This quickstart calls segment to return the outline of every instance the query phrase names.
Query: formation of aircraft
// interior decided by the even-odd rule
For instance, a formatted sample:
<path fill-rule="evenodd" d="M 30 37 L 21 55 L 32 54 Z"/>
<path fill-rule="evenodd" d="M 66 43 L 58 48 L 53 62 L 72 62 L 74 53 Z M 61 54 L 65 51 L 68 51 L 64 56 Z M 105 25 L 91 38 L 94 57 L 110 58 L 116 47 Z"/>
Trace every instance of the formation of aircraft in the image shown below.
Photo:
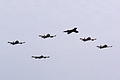
<path fill-rule="evenodd" d="M 52 36 L 49 34 L 45 34 L 47 35 L 39 35 L 39 37 L 43 38 L 43 39 L 56 37 L 56 35 L 52 35 Z"/>
<path fill-rule="evenodd" d="M 50 56 L 45 56 L 42 55 L 38 56 L 33 56 L 30 58 L 40 59 L 45 58 L 43 59 L 50 58 Z"/>
<path fill-rule="evenodd" d="M 106 45 L 101 45 L 95 47 L 101 48 L 100 49 L 113 47 L 114 46 L 109 46 L 105 44 Z"/>
<path fill-rule="evenodd" d="M 97 39 L 95 38 L 88 37 L 86 38 L 81 38 L 79 39 L 85 42 L 88 41 L 93 41 Z"/>
<path fill-rule="evenodd" d="M 64 32 L 68 34 L 71 34 L 72 32 L 76 33 L 80 32 L 76 30 L 78 29 L 75 27 L 75 28 L 68 30 L 62 32 Z"/>
<path fill-rule="evenodd" d="M 62 31 L 68 34 L 70 34 L 74 32 L 74 33 L 78 33 L 79 32 L 76 27 L 70 30 Z M 45 34 L 47 35 L 39 35 L 39 37 L 43 38 L 43 39 L 56 37 L 56 35 L 52 35 L 52 36 L 49 34 Z M 31 56 L 31 58 L 40 59 L 41 59 L 44 58 L 42 59 L 50 58 L 50 56 L 45 56 L 42 55 L 38 56 Z M 86 38 L 81 38 L 79 39 L 85 42 L 88 41 L 93 41 L 97 39 L 95 38 L 88 37 Z M 21 42 L 17 40 L 16 41 L 12 41 L 11 43 L 10 41 L 7 43 L 13 44 L 11 45 L 22 44 L 26 42 Z M 95 47 L 101 48 L 100 49 L 113 47 L 114 46 L 109 46 L 105 44 L 106 45 L 101 45 Z"/>
<path fill-rule="evenodd" d="M 21 42 L 17 40 L 12 42 L 7 42 L 13 45 L 20 44 L 22 44 L 26 42 Z"/>

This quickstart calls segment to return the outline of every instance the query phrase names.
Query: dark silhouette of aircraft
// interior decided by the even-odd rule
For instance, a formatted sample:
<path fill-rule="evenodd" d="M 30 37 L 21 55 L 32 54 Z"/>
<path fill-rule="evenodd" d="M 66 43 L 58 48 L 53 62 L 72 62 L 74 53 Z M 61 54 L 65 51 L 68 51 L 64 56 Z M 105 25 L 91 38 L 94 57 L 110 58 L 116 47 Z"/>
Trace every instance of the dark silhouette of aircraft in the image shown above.
<path fill-rule="evenodd" d="M 73 32 L 78 33 L 79 31 L 78 32 L 76 27 L 70 30 L 62 31 L 65 32 L 68 34 L 72 33 Z"/>
<path fill-rule="evenodd" d="M 81 38 L 79 39 L 85 42 L 86 41 L 91 41 L 89 40 L 93 41 L 97 39 L 95 38 L 88 37 L 86 38 Z"/>
<path fill-rule="evenodd" d="M 12 42 L 7 42 L 13 45 L 20 44 L 22 44 L 26 42 L 21 42 L 17 40 Z"/>
<path fill-rule="evenodd" d="M 43 38 L 43 39 L 56 37 L 56 35 L 51 36 L 50 34 L 45 34 L 47 35 L 39 35 L 39 37 Z"/>
<path fill-rule="evenodd" d="M 95 47 L 101 48 L 100 49 L 113 47 L 114 46 L 109 46 L 105 44 L 106 45 L 101 45 Z"/>
<path fill-rule="evenodd" d="M 43 59 L 50 58 L 50 56 L 46 56 L 40 55 L 42 56 L 33 56 L 30 58 L 40 59 L 45 58 Z"/>

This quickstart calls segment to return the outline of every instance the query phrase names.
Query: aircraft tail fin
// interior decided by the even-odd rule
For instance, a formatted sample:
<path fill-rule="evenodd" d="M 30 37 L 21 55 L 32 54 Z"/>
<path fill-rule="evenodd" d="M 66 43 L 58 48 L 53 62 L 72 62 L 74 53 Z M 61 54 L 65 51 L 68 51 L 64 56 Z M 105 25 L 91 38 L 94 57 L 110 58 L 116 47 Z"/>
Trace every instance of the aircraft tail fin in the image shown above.
<path fill-rule="evenodd" d="M 50 36 L 50 38 L 56 37 L 56 35 L 52 35 L 54 36 Z"/>
<path fill-rule="evenodd" d="M 76 30 L 75 33 L 76 33 L 80 32 Z"/>
<path fill-rule="evenodd" d="M 93 38 L 95 39 L 91 39 L 92 41 L 97 40 L 97 38 Z"/>
<path fill-rule="evenodd" d="M 50 56 L 45 56 L 47 57 L 43 57 L 45 58 L 43 59 L 50 58 Z"/>
<path fill-rule="evenodd" d="M 20 42 L 20 44 L 26 43 L 24 42 Z"/>
<path fill-rule="evenodd" d="M 112 46 L 107 46 L 110 47 L 114 47 Z"/>

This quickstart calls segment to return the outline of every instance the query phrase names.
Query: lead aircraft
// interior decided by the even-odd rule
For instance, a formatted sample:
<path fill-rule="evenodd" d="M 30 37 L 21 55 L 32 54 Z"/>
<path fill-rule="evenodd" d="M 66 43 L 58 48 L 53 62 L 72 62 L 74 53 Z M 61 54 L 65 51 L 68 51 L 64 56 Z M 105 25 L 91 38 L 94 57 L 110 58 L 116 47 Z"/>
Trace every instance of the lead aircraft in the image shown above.
<path fill-rule="evenodd" d="M 76 27 L 70 30 L 62 31 L 68 34 L 70 34 L 74 32 L 74 33 L 78 33 L 79 31 L 78 32 Z"/>
<path fill-rule="evenodd" d="M 95 47 L 101 48 L 100 49 L 113 47 L 114 46 L 109 46 L 105 44 L 106 45 L 101 45 Z"/>

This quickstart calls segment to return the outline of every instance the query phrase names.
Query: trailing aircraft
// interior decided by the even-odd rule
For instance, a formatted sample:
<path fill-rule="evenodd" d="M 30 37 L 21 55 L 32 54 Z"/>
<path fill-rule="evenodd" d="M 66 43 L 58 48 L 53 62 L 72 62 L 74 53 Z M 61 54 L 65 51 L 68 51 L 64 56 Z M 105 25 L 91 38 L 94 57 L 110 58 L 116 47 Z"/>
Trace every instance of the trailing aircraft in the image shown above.
<path fill-rule="evenodd" d="M 13 45 L 20 44 L 22 44 L 26 42 L 21 42 L 17 40 L 12 42 L 7 42 Z"/>
<path fill-rule="evenodd" d="M 45 58 L 43 59 L 50 58 L 50 56 L 46 56 L 40 55 L 42 56 L 33 56 L 30 58 L 40 59 Z"/>
<path fill-rule="evenodd" d="M 95 38 L 88 37 L 86 38 L 81 38 L 79 39 L 85 42 L 86 41 L 93 41 L 97 39 Z"/>
<path fill-rule="evenodd" d="M 56 35 L 51 36 L 50 34 L 45 34 L 47 35 L 39 35 L 39 37 L 43 38 L 43 39 L 56 37 Z"/>
<path fill-rule="evenodd" d="M 100 49 L 113 47 L 114 46 L 109 46 L 105 44 L 106 45 L 101 45 L 95 47 L 101 48 Z"/>
<path fill-rule="evenodd" d="M 62 31 L 68 34 L 71 34 L 73 32 L 78 33 L 79 31 L 78 32 L 76 27 L 70 30 Z"/>

